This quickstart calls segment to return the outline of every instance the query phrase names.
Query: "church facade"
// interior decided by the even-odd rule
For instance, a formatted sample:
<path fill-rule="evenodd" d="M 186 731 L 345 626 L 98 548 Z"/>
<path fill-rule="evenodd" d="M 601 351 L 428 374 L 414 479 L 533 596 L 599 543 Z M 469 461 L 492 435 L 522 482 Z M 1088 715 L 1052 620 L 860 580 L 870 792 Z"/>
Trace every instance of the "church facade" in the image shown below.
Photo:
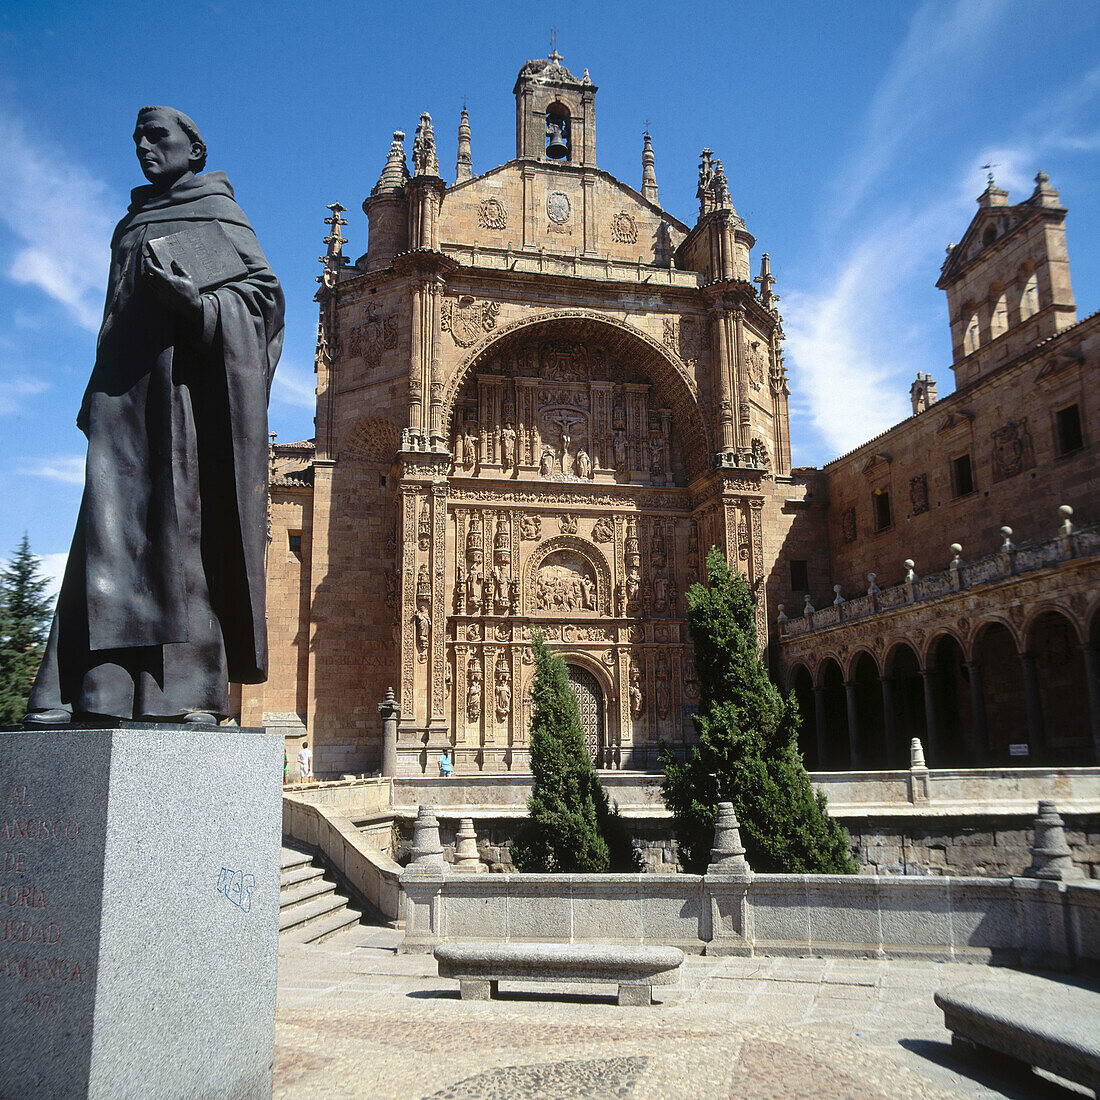
<path fill-rule="evenodd" d="M 662 742 L 681 750 L 691 741 L 699 690 L 684 614 L 686 591 L 703 573 L 707 549 L 716 545 L 753 587 L 760 641 L 784 683 L 809 674 L 812 695 L 824 673 L 793 641 L 817 632 L 793 621 L 805 595 L 831 588 L 836 571 L 862 572 L 867 544 L 843 541 L 861 478 L 881 489 L 881 458 L 840 460 L 821 471 L 792 469 L 782 326 L 769 261 L 734 208 L 721 163 L 709 149 L 701 154 L 697 214 L 690 225 L 661 207 L 649 135 L 645 135 L 639 189 L 597 167 L 594 83 L 571 73 L 556 53 L 523 66 L 516 81 L 516 157 L 481 176 L 472 173 L 470 126 L 463 109 L 454 184 L 442 180 L 432 120 L 422 114 L 408 163 L 401 131 L 363 207 L 369 222 L 368 251 L 353 262 L 345 254 L 343 207 L 334 204 L 320 282 L 315 440 L 272 447 L 269 569 L 270 682 L 241 690 L 241 719 L 311 740 L 318 775 L 377 770 L 382 759 L 378 705 L 391 685 L 398 699 L 398 773 L 431 771 L 443 746 L 453 747 L 458 774 L 526 769 L 532 666 L 530 638 L 537 629 L 566 660 L 594 761 L 606 768 L 653 768 Z M 1012 339 L 1029 345 L 1071 326 L 1057 264 L 1032 263 L 1035 332 Z M 899 522 L 876 530 L 875 557 L 895 556 L 907 532 Z M 1059 243 L 1047 206 L 1041 210 L 1048 246 Z M 969 318 L 953 323 L 964 346 Z"/>

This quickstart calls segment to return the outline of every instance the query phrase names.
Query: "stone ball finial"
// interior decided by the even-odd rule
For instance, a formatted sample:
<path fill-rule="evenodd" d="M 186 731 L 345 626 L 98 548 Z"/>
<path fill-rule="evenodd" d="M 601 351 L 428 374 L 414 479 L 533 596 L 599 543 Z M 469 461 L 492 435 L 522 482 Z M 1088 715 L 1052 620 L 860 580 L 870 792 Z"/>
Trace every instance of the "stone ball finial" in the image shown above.
<path fill-rule="evenodd" d="M 714 839 L 707 874 L 748 876 L 751 870 L 745 858 L 745 850 L 741 842 L 738 822 L 733 804 L 729 802 L 719 802 L 717 809 L 717 816 Z"/>
<path fill-rule="evenodd" d="M 912 571 L 915 567 L 915 561 L 912 559 L 904 559 L 903 564 L 904 568 L 908 571 Z"/>
<path fill-rule="evenodd" d="M 1038 804 L 1031 849 L 1032 863 L 1024 872 L 1025 876 L 1054 881 L 1082 878 L 1084 873 L 1073 863 L 1071 850 L 1066 840 L 1064 823 L 1057 811 L 1055 803 L 1050 800 L 1040 800 Z"/>
<path fill-rule="evenodd" d="M 955 542 L 950 545 L 950 549 L 953 555 L 957 556 L 961 554 L 963 548 L 960 543 Z"/>
<path fill-rule="evenodd" d="M 1000 534 L 1006 539 L 1010 539 L 1013 533 L 1013 529 L 1007 525 L 1000 528 Z"/>
<path fill-rule="evenodd" d="M 1059 514 L 1065 519 L 1071 519 L 1074 513 L 1074 509 L 1068 505 L 1064 504 L 1058 507 Z"/>

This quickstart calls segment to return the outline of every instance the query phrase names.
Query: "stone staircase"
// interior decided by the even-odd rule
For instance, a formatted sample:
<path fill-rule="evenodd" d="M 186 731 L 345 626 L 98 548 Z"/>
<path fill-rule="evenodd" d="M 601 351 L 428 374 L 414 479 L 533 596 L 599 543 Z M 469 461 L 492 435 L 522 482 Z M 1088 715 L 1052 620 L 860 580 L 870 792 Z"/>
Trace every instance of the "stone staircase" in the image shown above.
<path fill-rule="evenodd" d="M 281 853 L 279 930 L 281 942 L 295 944 L 318 943 L 359 923 L 364 914 L 351 906 L 347 897 L 338 891 L 336 883 L 318 857 L 309 852 L 284 846 Z"/>

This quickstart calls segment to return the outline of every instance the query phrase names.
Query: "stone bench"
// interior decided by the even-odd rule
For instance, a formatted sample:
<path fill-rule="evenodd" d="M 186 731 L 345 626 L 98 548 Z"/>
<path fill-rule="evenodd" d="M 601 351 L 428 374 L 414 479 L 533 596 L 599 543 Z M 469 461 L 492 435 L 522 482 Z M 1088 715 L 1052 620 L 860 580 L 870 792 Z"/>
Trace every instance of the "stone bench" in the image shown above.
<path fill-rule="evenodd" d="M 1015 978 L 1010 982 L 976 982 L 937 991 L 933 1000 L 944 1011 L 945 1025 L 952 1033 L 952 1048 L 964 1055 L 992 1052 L 1030 1067 L 1038 1067 L 1087 1087 L 1100 1096 L 1100 993 L 1031 976 Z"/>
<path fill-rule="evenodd" d="M 618 1005 L 652 1005 L 652 986 L 675 984 L 684 956 L 682 951 L 673 947 L 592 945 L 543 943 L 508 943 L 504 944 L 442 944 L 434 949 L 439 976 L 459 980 L 461 999 L 487 1000 L 497 993 L 499 980 L 531 982 L 618 984 Z"/>

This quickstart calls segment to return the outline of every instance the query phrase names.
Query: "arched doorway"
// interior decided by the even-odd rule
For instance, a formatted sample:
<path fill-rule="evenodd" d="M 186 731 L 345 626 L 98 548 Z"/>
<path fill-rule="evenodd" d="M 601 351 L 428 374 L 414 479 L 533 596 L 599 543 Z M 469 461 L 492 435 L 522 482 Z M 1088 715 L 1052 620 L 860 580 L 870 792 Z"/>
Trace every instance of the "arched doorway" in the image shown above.
<path fill-rule="evenodd" d="M 974 740 L 970 693 L 970 671 L 966 666 L 965 656 L 959 642 L 952 635 L 944 634 L 935 641 L 930 651 L 929 664 L 933 671 L 933 684 L 939 732 L 939 746 L 942 765 L 951 767 L 980 764 L 982 746 L 978 746 Z"/>
<path fill-rule="evenodd" d="M 858 758 L 860 769 L 871 770 L 887 767 L 888 754 L 885 738 L 885 724 L 881 686 L 877 665 L 872 655 L 866 651 L 858 655 L 853 669 L 851 681 L 854 686 L 856 701 Z"/>
<path fill-rule="evenodd" d="M 940 763 L 935 758 L 934 746 L 930 745 L 925 712 L 924 691 L 919 659 L 913 648 L 907 642 L 900 642 L 893 648 L 886 661 L 887 675 L 891 677 L 894 720 L 893 724 L 895 744 L 890 747 L 890 755 L 892 760 L 908 763 L 911 740 L 916 737 L 921 740 L 928 765 L 932 768 Z"/>
<path fill-rule="evenodd" d="M 603 691 L 596 677 L 589 670 L 568 663 L 567 670 L 570 685 L 577 699 L 586 746 L 594 765 L 598 768 L 607 766 L 609 762 L 606 758 L 605 711 Z"/>
<path fill-rule="evenodd" d="M 830 657 L 824 660 L 819 670 L 819 677 L 822 694 L 820 698 L 824 720 L 824 758 L 820 766 L 825 770 L 848 770 L 851 766 L 845 691 L 842 671 L 836 660 Z"/>
<path fill-rule="evenodd" d="M 1029 745 L 1027 712 L 1019 652 L 1014 636 L 1004 624 L 994 621 L 984 625 L 976 638 L 973 649 L 975 660 L 981 671 L 982 692 L 984 701 L 989 759 L 983 762 L 1011 763 L 1026 766 L 1029 758 L 1012 755 L 1010 745 Z"/>
<path fill-rule="evenodd" d="M 1031 624 L 1027 639 L 1027 650 L 1034 661 L 1043 731 L 1042 762 L 1066 766 L 1081 766 L 1093 762 L 1088 710 L 1084 655 L 1074 627 L 1066 616 L 1054 609 L 1043 613 Z"/>

